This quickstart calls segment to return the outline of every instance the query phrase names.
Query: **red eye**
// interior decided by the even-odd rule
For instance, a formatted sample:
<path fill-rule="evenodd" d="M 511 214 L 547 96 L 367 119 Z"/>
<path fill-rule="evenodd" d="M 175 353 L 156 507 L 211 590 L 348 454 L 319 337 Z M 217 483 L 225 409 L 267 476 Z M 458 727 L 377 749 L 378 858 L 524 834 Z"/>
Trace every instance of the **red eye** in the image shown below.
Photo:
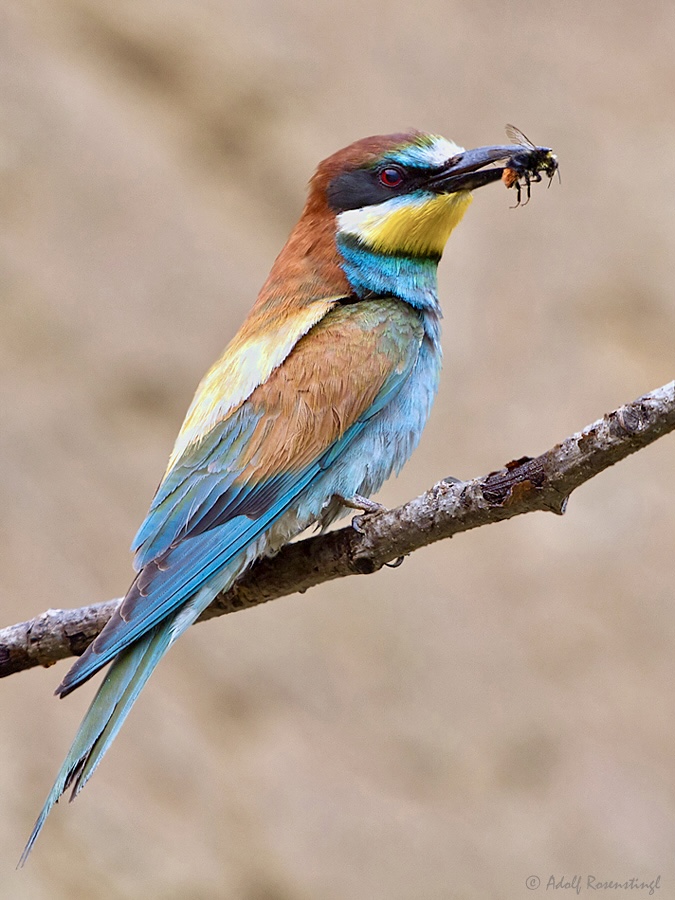
<path fill-rule="evenodd" d="M 403 174 L 400 169 L 392 167 L 387 167 L 380 172 L 379 179 L 382 185 L 391 188 L 399 187 L 403 181 Z"/>

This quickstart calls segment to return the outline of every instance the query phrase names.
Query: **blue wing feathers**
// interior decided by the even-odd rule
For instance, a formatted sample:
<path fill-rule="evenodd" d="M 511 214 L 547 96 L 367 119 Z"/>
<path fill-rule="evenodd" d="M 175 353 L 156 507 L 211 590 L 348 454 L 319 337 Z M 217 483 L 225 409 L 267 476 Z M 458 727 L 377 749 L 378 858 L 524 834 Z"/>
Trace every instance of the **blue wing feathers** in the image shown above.
<path fill-rule="evenodd" d="M 204 507 L 206 499 L 215 493 L 219 496 L 227 491 L 239 474 L 236 465 L 240 442 L 250 437 L 260 418 L 260 414 L 254 414 L 247 408 L 239 411 L 233 416 L 221 423 L 167 475 L 157 490 L 148 513 L 132 544 L 132 551 L 136 554 L 135 565 L 138 570 L 167 549 L 170 545 L 190 531 L 189 524 Z"/>
<path fill-rule="evenodd" d="M 69 670 L 57 691 L 62 697 L 72 691 L 148 630 L 182 605 L 186 598 L 193 594 L 227 564 L 232 557 L 242 550 L 277 520 L 317 473 L 316 463 L 297 480 L 292 491 L 285 494 L 259 519 L 252 520 L 245 516 L 239 516 L 200 535 L 186 539 L 168 553 L 165 560 L 155 560 L 142 570 L 118 612 L 110 621 L 109 625 Z"/>
<path fill-rule="evenodd" d="M 194 533 L 183 515 L 179 531 L 180 516 L 176 514 L 172 535 L 182 538 L 176 546 L 167 546 L 166 526 L 162 530 L 161 541 L 147 543 L 150 548 L 165 547 L 163 555 L 155 555 L 138 575 L 118 613 L 67 674 L 57 691 L 62 697 L 81 684 L 127 646 L 175 610 L 192 594 L 227 565 L 229 560 L 271 527 L 318 475 L 330 467 L 343 453 L 372 417 L 389 403 L 407 379 L 416 356 L 411 353 L 399 371 L 394 370 L 369 409 L 319 458 L 299 472 L 288 472 L 260 484 L 227 488 L 221 495 L 211 486 L 205 496 L 215 496 L 212 506 L 194 519 Z M 204 465 L 217 445 L 221 445 L 222 437 L 210 443 L 210 451 L 200 461 Z M 199 481 L 197 493 L 202 500 L 203 483 Z M 159 506 L 149 514 L 149 520 L 160 510 Z M 232 476 L 228 476 L 221 484 L 229 484 Z"/>
<path fill-rule="evenodd" d="M 274 524 L 318 475 L 342 453 L 365 426 L 368 416 L 352 425 L 338 441 L 319 459 L 299 473 L 288 473 L 278 479 L 274 492 L 278 497 L 259 517 L 252 519 L 245 515 L 240 515 L 193 537 L 187 537 L 161 557 L 153 559 L 138 575 L 122 605 L 109 624 L 71 668 L 56 692 L 63 697 L 84 682 L 122 650 L 171 613 L 225 566 L 238 553 Z M 247 499 L 252 502 L 270 486 L 263 484 L 249 490 Z M 403 375 L 396 377 L 385 392 L 389 399 L 403 380 Z"/>

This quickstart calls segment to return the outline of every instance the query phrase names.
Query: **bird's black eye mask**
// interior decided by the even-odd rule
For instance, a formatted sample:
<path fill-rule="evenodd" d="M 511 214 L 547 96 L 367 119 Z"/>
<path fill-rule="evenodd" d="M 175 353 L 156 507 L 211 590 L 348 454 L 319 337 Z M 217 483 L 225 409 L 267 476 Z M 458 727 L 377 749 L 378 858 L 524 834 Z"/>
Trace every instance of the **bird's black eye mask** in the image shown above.
<path fill-rule="evenodd" d="M 431 173 L 427 169 L 423 173 L 396 163 L 384 163 L 374 168 L 363 168 L 339 174 L 330 183 L 327 190 L 327 198 L 332 209 L 338 213 L 381 203 L 395 196 L 408 193 L 422 186 Z"/>

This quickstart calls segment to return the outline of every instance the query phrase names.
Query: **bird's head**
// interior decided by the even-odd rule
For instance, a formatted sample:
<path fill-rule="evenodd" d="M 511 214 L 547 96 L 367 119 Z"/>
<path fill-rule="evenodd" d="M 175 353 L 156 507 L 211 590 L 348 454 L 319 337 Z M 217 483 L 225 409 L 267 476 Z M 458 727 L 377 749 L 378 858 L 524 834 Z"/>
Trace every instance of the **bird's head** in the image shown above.
<path fill-rule="evenodd" d="M 499 177 L 498 170 L 481 171 L 486 165 L 511 153 L 513 148 L 485 147 L 469 151 L 440 136 L 413 131 L 408 133 L 369 137 L 359 141 L 334 154 L 320 164 L 310 184 L 310 203 L 324 201 L 335 220 L 336 234 L 342 241 L 354 242 L 377 253 L 393 255 L 439 259 L 452 230 L 461 219 L 471 200 L 470 190 Z"/>
<path fill-rule="evenodd" d="M 436 268 L 448 238 L 468 207 L 473 189 L 500 179 L 507 169 L 489 165 L 500 160 L 518 160 L 517 178 L 540 180 L 537 171 L 551 165 L 542 147 L 516 151 L 513 145 L 484 147 L 467 151 L 444 137 L 414 131 L 403 133 L 368 137 L 351 144 L 320 163 L 310 183 L 308 199 L 302 215 L 269 275 L 253 312 L 269 315 L 314 303 L 317 298 L 378 295 L 397 296 L 418 307 L 436 308 Z"/>

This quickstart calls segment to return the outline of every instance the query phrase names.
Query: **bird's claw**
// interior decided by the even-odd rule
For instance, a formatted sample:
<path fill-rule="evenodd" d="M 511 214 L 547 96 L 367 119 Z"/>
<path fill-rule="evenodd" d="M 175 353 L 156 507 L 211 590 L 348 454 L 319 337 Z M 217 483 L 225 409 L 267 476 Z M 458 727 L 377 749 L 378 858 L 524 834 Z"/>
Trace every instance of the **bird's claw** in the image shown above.
<path fill-rule="evenodd" d="M 364 519 L 364 515 L 359 515 L 353 517 L 351 521 L 351 526 L 356 532 L 360 534 L 364 534 L 363 523 Z"/>
<path fill-rule="evenodd" d="M 342 505 L 353 509 L 362 510 L 362 514 L 352 518 L 351 526 L 359 533 L 363 534 L 363 523 L 368 516 L 376 515 L 387 511 L 387 507 L 377 502 L 357 494 L 347 498 L 337 494 L 336 497 Z"/>

